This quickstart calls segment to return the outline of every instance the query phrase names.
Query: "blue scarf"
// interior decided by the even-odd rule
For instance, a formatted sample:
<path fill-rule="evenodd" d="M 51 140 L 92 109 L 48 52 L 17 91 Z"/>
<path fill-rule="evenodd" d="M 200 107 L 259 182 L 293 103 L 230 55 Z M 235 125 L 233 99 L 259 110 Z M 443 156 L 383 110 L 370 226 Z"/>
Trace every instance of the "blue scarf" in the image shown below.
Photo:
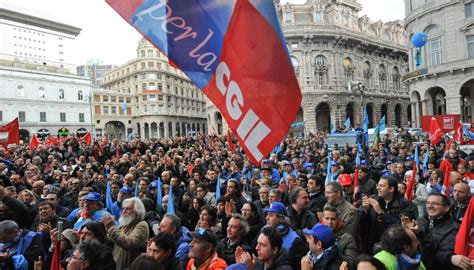
<path fill-rule="evenodd" d="M 409 255 L 402 254 L 398 256 L 397 257 L 397 269 L 400 270 L 418 270 L 420 266 L 421 262 L 421 253 L 417 253 L 413 258 L 408 256 Z"/>

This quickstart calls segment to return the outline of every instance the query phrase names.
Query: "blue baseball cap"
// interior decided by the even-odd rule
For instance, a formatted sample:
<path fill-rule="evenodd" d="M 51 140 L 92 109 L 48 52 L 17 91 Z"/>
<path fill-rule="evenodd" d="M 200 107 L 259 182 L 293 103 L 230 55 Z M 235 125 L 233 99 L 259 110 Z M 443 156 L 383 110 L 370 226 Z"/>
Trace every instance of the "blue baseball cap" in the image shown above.
<path fill-rule="evenodd" d="M 87 194 L 84 198 L 84 200 L 89 201 L 100 201 L 102 199 L 100 194 L 96 192 L 91 192 Z"/>
<path fill-rule="evenodd" d="M 312 229 L 303 229 L 303 234 L 310 235 L 314 236 L 313 237 L 327 245 L 333 242 L 334 240 L 334 234 L 331 228 L 330 228 L 326 225 L 317 223 Z"/>
<path fill-rule="evenodd" d="M 264 208 L 263 210 L 264 212 L 268 212 L 280 214 L 285 216 L 289 216 L 288 215 L 285 205 L 280 202 L 272 202 L 269 208 Z"/>
<path fill-rule="evenodd" d="M 301 158 L 305 157 L 307 156 L 303 153 L 302 153 L 298 156 Z"/>
<path fill-rule="evenodd" d="M 336 161 L 333 160 L 331 163 L 331 166 L 340 166 L 340 163 Z"/>
<path fill-rule="evenodd" d="M 392 164 L 392 160 L 391 162 L 390 160 L 386 162 L 387 165 Z"/>
<path fill-rule="evenodd" d="M 406 159 L 406 161 L 413 161 L 413 157 L 412 156 L 408 156 Z"/>
<path fill-rule="evenodd" d="M 243 263 L 234 263 L 236 264 L 232 264 L 226 267 L 225 270 L 246 270 L 249 268 Z"/>
<path fill-rule="evenodd" d="M 158 182 L 157 181 L 153 181 L 149 186 L 150 190 L 152 188 L 157 188 L 158 186 Z"/>
<path fill-rule="evenodd" d="M 368 165 L 368 161 L 366 160 L 361 160 L 361 165 Z"/>
<path fill-rule="evenodd" d="M 269 159 L 265 159 L 264 158 L 263 163 L 270 163 L 270 160 Z"/>
<path fill-rule="evenodd" d="M 130 194 L 132 193 L 132 189 L 131 191 L 130 187 L 126 186 L 123 186 L 120 190 L 120 192 Z"/>
<path fill-rule="evenodd" d="M 304 164 L 303 168 L 306 169 L 310 167 L 314 167 L 314 163 L 307 163 L 305 164 Z"/>
<path fill-rule="evenodd" d="M 285 166 L 293 166 L 293 163 L 291 161 L 287 161 L 289 162 L 286 162 Z"/>

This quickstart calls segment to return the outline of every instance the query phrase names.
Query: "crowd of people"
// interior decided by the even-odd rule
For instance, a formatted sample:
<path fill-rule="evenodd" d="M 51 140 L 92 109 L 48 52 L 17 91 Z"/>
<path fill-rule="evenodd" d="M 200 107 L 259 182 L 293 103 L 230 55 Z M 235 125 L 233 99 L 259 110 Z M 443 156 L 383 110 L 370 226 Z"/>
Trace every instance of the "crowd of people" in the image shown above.
<path fill-rule="evenodd" d="M 455 142 L 447 148 L 445 142 L 430 146 L 429 141 L 413 142 L 405 132 L 399 139 L 385 137 L 376 149 L 358 150 L 357 145 L 336 146 L 328 150 L 324 136 L 309 135 L 305 137 L 287 136 L 276 150 L 257 166 L 252 164 L 240 147 L 233 149 L 225 136 L 201 135 L 163 139 L 120 141 L 96 140 L 90 146 L 71 137 L 58 145 L 40 145 L 34 148 L 24 145 L 0 146 L 0 269 L 54 269 L 58 255 L 63 269 L 184 269 L 273 269 L 277 270 L 296 269 L 474 269 L 474 243 L 471 229 L 467 255 L 454 253 L 455 239 L 464 217 L 472 218 L 474 209 L 466 214 L 474 187 L 474 153 L 460 152 Z M 448 160 L 453 169 L 446 178 L 442 166 Z M 423 160 L 426 154 L 426 161 L 413 171 L 415 160 Z M 407 188 L 414 172 L 415 186 Z M 451 189 L 447 194 L 445 181 L 449 181 Z"/>

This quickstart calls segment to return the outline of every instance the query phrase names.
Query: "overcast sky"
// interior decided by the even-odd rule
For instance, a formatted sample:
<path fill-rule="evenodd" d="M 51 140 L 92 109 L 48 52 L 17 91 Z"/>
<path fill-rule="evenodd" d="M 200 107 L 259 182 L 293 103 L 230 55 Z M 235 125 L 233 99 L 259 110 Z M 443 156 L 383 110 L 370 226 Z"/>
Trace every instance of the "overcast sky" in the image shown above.
<path fill-rule="evenodd" d="M 56 19 L 78 27 L 82 29 L 81 33 L 76 40 L 76 48 L 77 52 L 73 56 L 72 62 L 78 65 L 85 64 L 87 60 L 98 58 L 102 60 L 107 64 L 123 65 L 126 61 L 135 58 L 137 45 L 140 38 L 139 33 L 127 23 L 111 8 L 102 0 L 0 0 L 0 2 L 43 13 L 47 18 Z M 356 0 L 364 6 L 359 15 L 367 15 L 374 21 L 380 20 L 385 21 L 390 21 L 404 18 L 404 4 L 403 0 Z M 303 3 L 307 0 L 283 0 L 282 2 Z"/>

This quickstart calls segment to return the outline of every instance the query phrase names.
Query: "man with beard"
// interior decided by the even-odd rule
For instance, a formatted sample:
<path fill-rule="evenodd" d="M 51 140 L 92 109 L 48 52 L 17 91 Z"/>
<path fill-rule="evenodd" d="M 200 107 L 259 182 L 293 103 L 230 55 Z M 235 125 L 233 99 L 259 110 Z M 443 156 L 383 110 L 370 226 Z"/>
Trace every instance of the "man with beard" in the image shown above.
<path fill-rule="evenodd" d="M 123 212 L 119 220 L 119 227 L 116 227 L 113 219 L 110 215 L 102 217 L 104 225 L 107 229 L 108 238 L 114 242 L 113 255 L 116 265 L 116 270 L 121 270 L 124 268 L 128 268 L 133 260 L 141 254 L 146 248 L 146 244 L 149 237 L 149 231 L 148 224 L 143 219 L 145 215 L 145 209 L 143 204 L 139 198 L 134 197 L 124 200 L 123 205 Z"/>
<path fill-rule="evenodd" d="M 132 192 L 131 188 L 127 186 L 123 186 L 118 194 L 117 199 L 112 205 L 113 213 L 115 213 L 115 218 L 117 219 L 121 216 L 122 212 L 122 204 L 124 200 L 129 198 L 132 197 Z"/>

